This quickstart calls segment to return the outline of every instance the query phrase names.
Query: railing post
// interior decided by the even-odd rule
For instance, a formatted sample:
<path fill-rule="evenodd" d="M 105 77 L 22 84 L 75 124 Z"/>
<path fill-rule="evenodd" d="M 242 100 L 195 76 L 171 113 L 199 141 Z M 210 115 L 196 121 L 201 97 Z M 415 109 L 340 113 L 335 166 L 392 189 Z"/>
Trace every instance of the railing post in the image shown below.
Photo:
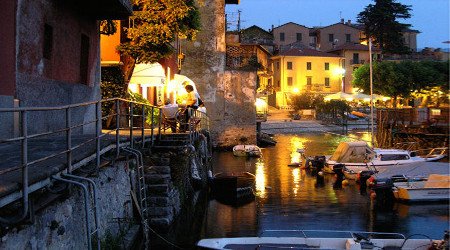
<path fill-rule="evenodd" d="M 154 146 L 154 121 L 153 123 L 154 119 L 154 108 L 155 107 L 151 106 L 151 123 L 150 121 L 151 125 L 150 124 L 151 128 L 151 146 Z"/>
<path fill-rule="evenodd" d="M 116 133 L 115 137 L 116 141 L 116 158 L 118 157 L 120 152 L 119 143 L 120 124 L 120 100 L 118 99 L 115 100 L 116 110 Z"/>
<path fill-rule="evenodd" d="M 142 138 L 141 136 L 142 140 L 142 148 L 144 148 L 145 144 L 145 131 L 146 117 L 145 112 L 146 106 L 144 105 L 142 105 L 142 125 L 141 130 Z"/>
<path fill-rule="evenodd" d="M 100 166 L 100 154 L 101 142 L 100 138 L 101 132 L 101 124 L 102 120 L 101 109 L 101 101 L 97 101 L 95 104 L 96 114 L 96 155 L 96 170 L 98 173 Z"/>
<path fill-rule="evenodd" d="M 158 110 L 159 114 L 158 121 L 158 140 L 161 140 L 161 135 L 162 137 L 161 132 L 162 116 L 162 110 L 160 107 Z M 153 113 L 152 116 L 153 118 Z"/>
<path fill-rule="evenodd" d="M 66 156 L 67 166 L 67 172 L 69 175 L 72 171 L 72 144 L 71 137 L 72 133 L 71 124 L 71 109 L 67 107 L 66 112 L 66 144 L 67 142 L 66 147 L 67 152 Z"/>
<path fill-rule="evenodd" d="M 28 143 L 27 122 L 27 112 L 25 109 L 22 113 L 21 120 L 22 125 L 21 129 L 23 139 L 22 142 L 22 175 L 23 191 L 22 189 L 23 195 L 23 204 L 24 208 L 23 215 L 24 216 L 27 214 L 28 210 Z"/>
<path fill-rule="evenodd" d="M 130 147 L 133 148 L 134 148 L 133 131 L 133 117 L 134 119 L 133 114 L 134 116 L 133 111 L 133 104 L 134 103 L 130 102 L 129 107 L 130 107 L 129 112 L 130 112 L 129 117 L 129 124 L 130 128 L 128 129 L 130 129 L 129 133 L 130 137 Z"/>

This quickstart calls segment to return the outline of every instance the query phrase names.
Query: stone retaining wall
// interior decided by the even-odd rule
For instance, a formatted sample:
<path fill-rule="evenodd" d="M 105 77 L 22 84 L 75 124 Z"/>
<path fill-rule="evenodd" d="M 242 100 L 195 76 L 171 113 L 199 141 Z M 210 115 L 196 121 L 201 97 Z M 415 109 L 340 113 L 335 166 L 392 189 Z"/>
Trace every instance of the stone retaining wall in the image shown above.
<path fill-rule="evenodd" d="M 80 189 L 74 187 L 71 196 L 64 200 L 54 203 L 35 214 L 34 223 L 30 225 L 25 225 L 12 229 L 0 239 L 0 249 L 87 249 L 87 242 L 85 226 L 85 217 L 84 200 L 83 195 Z M 130 177 L 134 174 L 126 166 L 125 162 L 121 162 L 114 166 L 101 169 L 98 177 L 90 178 L 96 183 L 98 190 L 98 207 L 100 214 L 100 234 L 101 238 L 108 237 L 116 238 L 125 233 L 129 226 L 122 222 L 120 228 L 117 219 L 122 218 L 129 221 L 133 220 L 133 215 L 132 202 L 130 196 L 131 187 L 130 182 Z M 92 212 L 90 221 L 94 221 Z"/>

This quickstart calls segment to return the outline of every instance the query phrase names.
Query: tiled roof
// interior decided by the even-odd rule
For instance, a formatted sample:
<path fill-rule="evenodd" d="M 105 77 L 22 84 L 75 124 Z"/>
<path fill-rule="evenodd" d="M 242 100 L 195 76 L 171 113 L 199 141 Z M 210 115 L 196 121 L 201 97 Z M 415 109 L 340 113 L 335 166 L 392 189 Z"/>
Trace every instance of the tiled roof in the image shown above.
<path fill-rule="evenodd" d="M 294 24 L 294 25 L 303 27 L 309 29 L 309 28 L 303 25 L 292 22 L 288 22 L 288 23 L 283 24 L 279 26 L 272 28 L 275 29 L 276 29 L 289 24 Z"/>
<path fill-rule="evenodd" d="M 325 57 L 341 57 L 339 55 L 324 52 L 315 50 L 313 49 L 309 49 L 305 48 L 305 49 L 292 48 L 290 49 L 285 51 L 281 51 L 277 56 L 306 56 Z"/>
<path fill-rule="evenodd" d="M 342 45 L 336 46 L 336 47 L 332 49 L 327 51 L 328 52 L 344 50 L 352 50 L 367 51 L 369 50 L 369 46 L 361 44 L 349 43 L 347 43 Z M 372 50 L 375 51 L 381 51 L 380 49 L 372 46 Z"/>

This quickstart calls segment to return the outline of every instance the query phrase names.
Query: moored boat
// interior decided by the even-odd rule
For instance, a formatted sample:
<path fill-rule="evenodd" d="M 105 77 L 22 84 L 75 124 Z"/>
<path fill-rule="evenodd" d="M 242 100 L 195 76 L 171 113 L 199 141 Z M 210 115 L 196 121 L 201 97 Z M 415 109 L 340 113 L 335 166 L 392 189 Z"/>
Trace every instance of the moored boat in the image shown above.
<path fill-rule="evenodd" d="M 398 200 L 411 202 L 420 201 L 446 201 L 450 199 L 450 176 L 446 175 L 430 174 L 427 179 L 422 179 L 416 180 L 413 178 L 405 178 L 405 181 L 393 183 L 393 193 L 394 197 Z"/>
<path fill-rule="evenodd" d="M 212 179 L 212 191 L 217 195 L 224 197 L 228 197 L 232 198 L 245 196 L 253 194 L 253 186 L 255 182 L 256 176 L 248 172 L 241 172 L 237 173 L 216 173 Z"/>
<path fill-rule="evenodd" d="M 262 154 L 261 150 L 258 146 L 254 145 L 237 145 L 233 147 L 233 154 L 234 156 L 247 157 L 260 157 Z"/>
<path fill-rule="evenodd" d="M 225 238 L 203 239 L 198 242 L 196 246 L 209 249 L 238 249 L 242 250 L 249 249 L 350 249 L 412 249 L 421 250 L 430 249 L 433 247 L 443 247 L 448 246 L 448 240 L 440 240 L 408 238 L 401 234 L 389 233 L 363 232 L 322 231 L 294 230 L 271 230 L 277 236 L 248 237 L 232 238 Z M 312 232 L 318 232 L 318 234 L 307 236 Z M 337 235 L 334 237 L 330 237 L 330 234 Z"/>
<path fill-rule="evenodd" d="M 423 157 L 421 156 L 417 156 L 416 153 L 407 150 L 395 149 L 387 149 L 373 148 L 369 147 L 367 143 L 363 141 L 356 142 L 341 142 L 332 156 L 327 160 L 325 170 L 330 169 L 329 173 L 334 165 L 339 163 L 345 165 L 346 179 L 355 179 L 357 174 L 358 173 L 365 170 L 375 171 L 379 168 L 388 167 L 393 167 L 406 164 L 418 162 L 428 162 L 437 161 L 447 156 L 443 153 L 435 153 L 429 154 Z"/>

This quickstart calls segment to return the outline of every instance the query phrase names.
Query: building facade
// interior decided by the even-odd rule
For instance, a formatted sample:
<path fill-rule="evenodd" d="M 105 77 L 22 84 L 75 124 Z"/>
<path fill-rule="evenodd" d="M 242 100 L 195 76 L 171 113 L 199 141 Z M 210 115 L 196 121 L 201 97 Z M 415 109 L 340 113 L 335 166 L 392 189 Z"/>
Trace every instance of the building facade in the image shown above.
<path fill-rule="evenodd" d="M 353 93 L 354 91 L 352 85 L 352 79 L 353 72 L 361 66 L 369 63 L 370 57 L 369 52 L 369 48 L 367 45 L 359 44 L 346 44 L 335 47 L 327 52 L 335 54 L 345 59 L 342 62 L 343 69 L 345 70 L 344 75 L 343 83 L 343 87 L 342 91 L 346 93 Z M 379 60 L 381 57 L 381 50 L 372 46 L 372 57 L 373 61 Z"/>
<path fill-rule="evenodd" d="M 343 18 L 340 23 L 333 24 L 325 27 L 317 28 L 314 33 L 317 39 L 316 38 L 317 44 L 314 46 L 322 51 L 327 51 L 339 46 L 347 44 L 361 43 L 361 40 L 364 36 L 362 30 L 359 29 L 352 25 L 350 21 L 344 23 Z"/>
<path fill-rule="evenodd" d="M 308 27 L 298 24 L 290 22 L 274 28 L 272 30 L 274 41 L 277 47 L 281 47 L 289 45 L 294 43 L 303 47 L 308 47 L 310 43 L 310 30 Z"/>
<path fill-rule="evenodd" d="M 289 106 L 291 97 L 294 94 L 310 93 L 321 94 L 326 94 L 335 93 L 341 91 L 343 78 L 341 71 L 343 58 L 338 55 L 319 51 L 311 49 L 301 49 L 293 48 L 289 50 L 280 52 L 278 55 L 272 57 L 274 72 L 273 81 L 275 92 L 269 99 L 269 105 L 274 106 L 279 108 Z"/>
<path fill-rule="evenodd" d="M 0 107 L 8 108 L 15 107 L 40 107 L 59 106 L 96 100 L 100 100 L 100 93 L 99 20 L 110 18 L 122 18 L 131 14 L 131 5 L 129 1 L 118 0 L 110 1 L 107 7 L 104 7 L 105 1 L 84 1 L 78 2 L 72 1 L 62 4 L 54 0 L 5 0 L 0 3 L 0 12 L 3 17 L 0 21 L 1 29 L 0 65 L 1 69 L 0 86 Z M 28 121 L 33 125 L 29 127 L 29 133 L 44 132 L 57 128 L 64 127 L 64 114 L 56 112 L 33 112 L 28 115 Z M 3 113 L 0 132 L 11 136 L 11 132 L 19 126 L 17 119 L 10 115 Z M 72 117 L 74 125 L 95 118 L 95 109 L 75 111 Z M 96 131 L 83 131 L 84 134 Z"/>

